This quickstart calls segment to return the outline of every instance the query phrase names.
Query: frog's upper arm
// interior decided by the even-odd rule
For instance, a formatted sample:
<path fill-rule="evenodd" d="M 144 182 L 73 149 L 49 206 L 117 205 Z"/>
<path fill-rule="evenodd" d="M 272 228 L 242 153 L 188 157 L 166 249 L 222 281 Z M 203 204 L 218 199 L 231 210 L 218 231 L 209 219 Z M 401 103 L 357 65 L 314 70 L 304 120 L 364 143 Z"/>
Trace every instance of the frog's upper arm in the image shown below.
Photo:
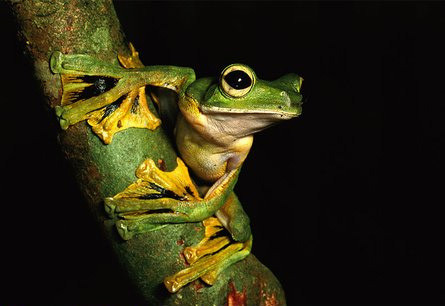
<path fill-rule="evenodd" d="M 173 131 L 175 126 L 179 111 L 178 104 L 178 94 L 172 90 L 160 87 L 156 87 L 148 87 L 148 93 L 152 99 L 158 106 L 158 111 L 160 119 L 162 120 L 163 128 L 168 131 Z"/>
<path fill-rule="evenodd" d="M 253 143 L 253 137 L 254 136 L 250 135 L 237 140 L 233 144 L 233 152 L 230 156 L 230 157 L 227 161 L 227 171 L 231 171 L 231 170 L 239 168 L 242 164 L 246 158 L 248 154 Z"/>

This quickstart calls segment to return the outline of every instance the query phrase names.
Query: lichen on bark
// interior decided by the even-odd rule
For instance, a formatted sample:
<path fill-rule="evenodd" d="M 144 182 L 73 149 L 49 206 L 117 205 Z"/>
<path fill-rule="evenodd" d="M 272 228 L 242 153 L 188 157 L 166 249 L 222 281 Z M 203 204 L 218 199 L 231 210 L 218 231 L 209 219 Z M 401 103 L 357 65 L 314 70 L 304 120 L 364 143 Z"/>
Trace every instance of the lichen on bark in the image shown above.
<path fill-rule="evenodd" d="M 147 158 L 164 161 L 169 170 L 175 167 L 176 153 L 170 139 L 161 128 L 151 131 L 144 129 L 129 129 L 116 134 L 111 144 L 105 145 L 92 132 L 85 122 L 81 122 L 59 133 L 59 141 L 66 158 L 71 162 L 86 203 L 97 220 L 120 262 L 147 303 L 151 305 L 196 305 L 224 305 L 231 291 L 246 292 L 247 305 L 285 305 L 284 294 L 279 283 L 270 271 L 265 267 L 252 255 L 226 270 L 214 286 L 208 286 L 196 281 L 182 289 L 177 294 L 170 294 L 163 286 L 163 278 L 184 268 L 186 264 L 182 254 L 185 247 L 198 243 L 203 237 L 203 228 L 201 223 L 193 223 L 170 225 L 159 230 L 138 236 L 126 242 L 122 241 L 115 231 L 114 222 L 106 218 L 103 208 L 103 198 L 115 195 L 136 180 L 135 169 Z M 40 83 L 42 92 L 47 104 L 51 109 L 60 104 L 61 92 L 60 76 L 50 73 L 48 62 L 51 52 L 60 51 L 66 54 L 77 53 L 93 55 L 108 62 L 117 64 L 117 53 L 129 54 L 128 45 L 111 1 L 107 0 L 94 1 L 66 0 L 54 1 L 11 1 L 10 6 L 16 16 L 19 26 L 19 33 L 27 55 L 34 64 L 35 76 Z"/>

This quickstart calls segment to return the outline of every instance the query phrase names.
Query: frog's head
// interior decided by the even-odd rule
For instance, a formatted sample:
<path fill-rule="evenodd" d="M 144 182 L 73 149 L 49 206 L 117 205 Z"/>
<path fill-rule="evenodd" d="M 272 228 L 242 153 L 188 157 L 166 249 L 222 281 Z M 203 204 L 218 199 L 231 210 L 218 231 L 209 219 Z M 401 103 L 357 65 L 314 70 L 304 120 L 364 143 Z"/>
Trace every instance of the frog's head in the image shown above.
<path fill-rule="evenodd" d="M 219 78 L 206 78 L 198 79 L 189 86 L 186 92 L 186 101 L 194 103 L 199 110 L 199 114 L 206 118 L 206 123 L 210 122 L 223 128 L 226 133 L 239 136 L 249 135 L 261 130 L 279 121 L 293 118 L 301 114 L 302 108 L 302 97 L 300 90 L 303 79 L 295 74 L 288 74 L 274 81 L 266 81 L 258 79 L 252 68 L 242 64 L 232 64 L 224 69 Z"/>

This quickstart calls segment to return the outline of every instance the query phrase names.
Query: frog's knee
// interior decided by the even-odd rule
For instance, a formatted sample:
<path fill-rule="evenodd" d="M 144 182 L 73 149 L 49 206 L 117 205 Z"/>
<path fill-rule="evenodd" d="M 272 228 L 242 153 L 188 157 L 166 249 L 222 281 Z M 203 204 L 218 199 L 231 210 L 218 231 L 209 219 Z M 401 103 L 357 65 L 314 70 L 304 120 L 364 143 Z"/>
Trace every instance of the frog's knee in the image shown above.
<path fill-rule="evenodd" d="M 229 227 L 229 231 L 231 234 L 232 238 L 236 241 L 243 242 L 248 240 L 251 235 L 250 222 L 250 221 L 247 215 L 244 215 L 243 217 L 237 218 L 231 222 L 230 221 Z"/>
<path fill-rule="evenodd" d="M 63 71 L 62 64 L 64 55 L 59 51 L 56 51 L 52 53 L 50 59 L 50 68 L 53 73 L 60 73 Z"/>

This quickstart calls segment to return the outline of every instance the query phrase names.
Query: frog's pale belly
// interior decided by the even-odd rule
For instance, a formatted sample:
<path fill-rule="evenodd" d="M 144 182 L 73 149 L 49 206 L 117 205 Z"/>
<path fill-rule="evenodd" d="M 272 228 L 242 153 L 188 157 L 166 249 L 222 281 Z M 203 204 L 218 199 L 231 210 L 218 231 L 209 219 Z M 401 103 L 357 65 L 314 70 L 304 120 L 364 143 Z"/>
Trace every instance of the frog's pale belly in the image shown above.
<path fill-rule="evenodd" d="M 245 137 L 241 139 L 231 140 L 226 143 L 218 143 L 210 141 L 202 136 L 182 118 L 177 120 L 176 137 L 176 143 L 181 157 L 197 177 L 203 180 L 211 183 L 215 182 L 225 174 L 230 171 L 240 166 L 246 157 L 252 144 L 252 137 Z"/>
<path fill-rule="evenodd" d="M 199 178 L 208 182 L 214 182 L 216 181 L 225 174 L 227 166 L 227 161 L 228 157 L 224 154 L 211 154 L 207 151 L 203 151 L 201 147 L 200 147 L 192 143 L 186 147 L 179 150 L 182 157 L 187 164 L 192 169 L 193 173 L 199 177 Z"/>
<path fill-rule="evenodd" d="M 184 129 L 178 130 L 176 138 L 178 149 L 181 157 L 194 173 L 196 175 L 201 179 L 210 182 L 215 182 L 226 173 L 227 163 L 232 154 L 226 151 L 222 151 L 219 147 L 211 144 L 205 141 L 195 133 L 183 133 Z"/>

